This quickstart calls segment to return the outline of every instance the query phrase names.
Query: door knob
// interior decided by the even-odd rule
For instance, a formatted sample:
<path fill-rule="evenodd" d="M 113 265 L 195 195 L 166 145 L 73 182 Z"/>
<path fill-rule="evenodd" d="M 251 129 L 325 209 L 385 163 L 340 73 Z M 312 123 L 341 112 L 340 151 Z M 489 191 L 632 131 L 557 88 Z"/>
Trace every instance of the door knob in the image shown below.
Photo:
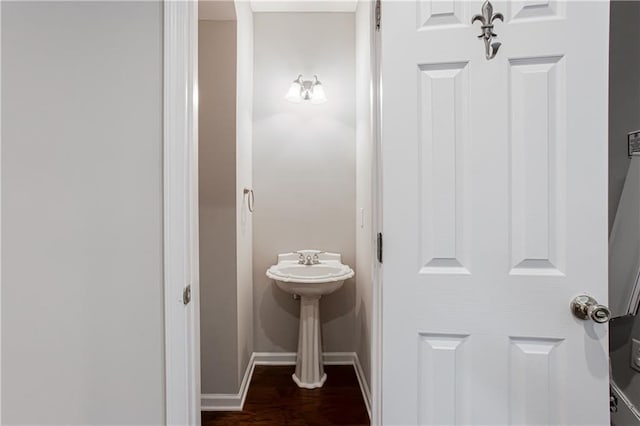
<path fill-rule="evenodd" d="M 611 313 L 608 307 L 598 304 L 594 298 L 586 295 L 581 295 L 574 298 L 571 303 L 571 310 L 575 316 L 583 320 L 588 320 L 590 319 L 597 323 L 605 323 L 609 321 L 611 317 Z"/>

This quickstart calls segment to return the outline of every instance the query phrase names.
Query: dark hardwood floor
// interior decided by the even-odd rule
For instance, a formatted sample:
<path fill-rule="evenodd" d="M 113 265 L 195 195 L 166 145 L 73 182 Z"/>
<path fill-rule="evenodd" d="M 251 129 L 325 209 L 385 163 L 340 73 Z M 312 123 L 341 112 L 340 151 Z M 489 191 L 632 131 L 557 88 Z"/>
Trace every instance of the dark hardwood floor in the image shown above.
<path fill-rule="evenodd" d="M 302 425 L 316 426 L 341 425 L 364 426 L 370 424 L 369 419 L 353 366 L 325 366 L 327 380 L 322 388 L 311 390 L 298 388 L 290 377 L 295 370 L 295 366 L 256 366 L 242 412 L 202 412 L 202 426 L 235 425 Z"/>

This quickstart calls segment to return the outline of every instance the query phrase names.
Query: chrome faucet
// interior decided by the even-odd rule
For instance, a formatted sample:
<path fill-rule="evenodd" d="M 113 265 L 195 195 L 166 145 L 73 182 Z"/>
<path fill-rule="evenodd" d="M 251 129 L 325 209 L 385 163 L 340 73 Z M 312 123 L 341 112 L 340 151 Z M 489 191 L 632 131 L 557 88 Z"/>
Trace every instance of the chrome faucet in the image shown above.
<path fill-rule="evenodd" d="M 308 254 L 305 256 L 305 254 L 300 252 L 295 253 L 299 255 L 298 264 L 305 265 L 312 265 L 319 264 L 320 262 L 318 255 L 323 252 L 318 253 L 314 253 L 313 256 L 312 256 Z"/>

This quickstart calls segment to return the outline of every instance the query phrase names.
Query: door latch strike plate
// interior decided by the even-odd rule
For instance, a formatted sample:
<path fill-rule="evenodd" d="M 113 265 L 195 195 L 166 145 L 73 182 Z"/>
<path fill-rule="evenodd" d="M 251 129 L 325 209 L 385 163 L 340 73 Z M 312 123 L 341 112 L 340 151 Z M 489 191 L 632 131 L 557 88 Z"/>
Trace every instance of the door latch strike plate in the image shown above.
<path fill-rule="evenodd" d="M 184 305 L 188 305 L 190 303 L 191 299 L 191 285 L 187 285 L 183 290 L 183 296 L 182 300 Z"/>

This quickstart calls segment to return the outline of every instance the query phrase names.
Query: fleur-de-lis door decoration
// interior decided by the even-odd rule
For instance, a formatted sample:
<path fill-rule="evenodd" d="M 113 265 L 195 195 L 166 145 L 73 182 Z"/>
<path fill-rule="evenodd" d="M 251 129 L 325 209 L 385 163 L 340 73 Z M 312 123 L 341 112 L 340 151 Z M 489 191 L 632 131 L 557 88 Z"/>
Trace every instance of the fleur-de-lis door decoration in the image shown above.
<path fill-rule="evenodd" d="M 483 32 L 477 37 L 483 39 L 485 45 L 486 57 L 487 60 L 493 59 L 496 55 L 501 44 L 500 42 L 491 43 L 492 39 L 498 35 L 493 32 L 494 27 L 493 23 L 497 18 L 504 23 L 504 16 L 500 13 L 493 13 L 493 6 L 488 0 L 483 3 L 481 10 L 482 10 L 482 15 L 474 15 L 471 22 L 472 24 L 479 20 L 482 24 L 481 28 Z"/>

